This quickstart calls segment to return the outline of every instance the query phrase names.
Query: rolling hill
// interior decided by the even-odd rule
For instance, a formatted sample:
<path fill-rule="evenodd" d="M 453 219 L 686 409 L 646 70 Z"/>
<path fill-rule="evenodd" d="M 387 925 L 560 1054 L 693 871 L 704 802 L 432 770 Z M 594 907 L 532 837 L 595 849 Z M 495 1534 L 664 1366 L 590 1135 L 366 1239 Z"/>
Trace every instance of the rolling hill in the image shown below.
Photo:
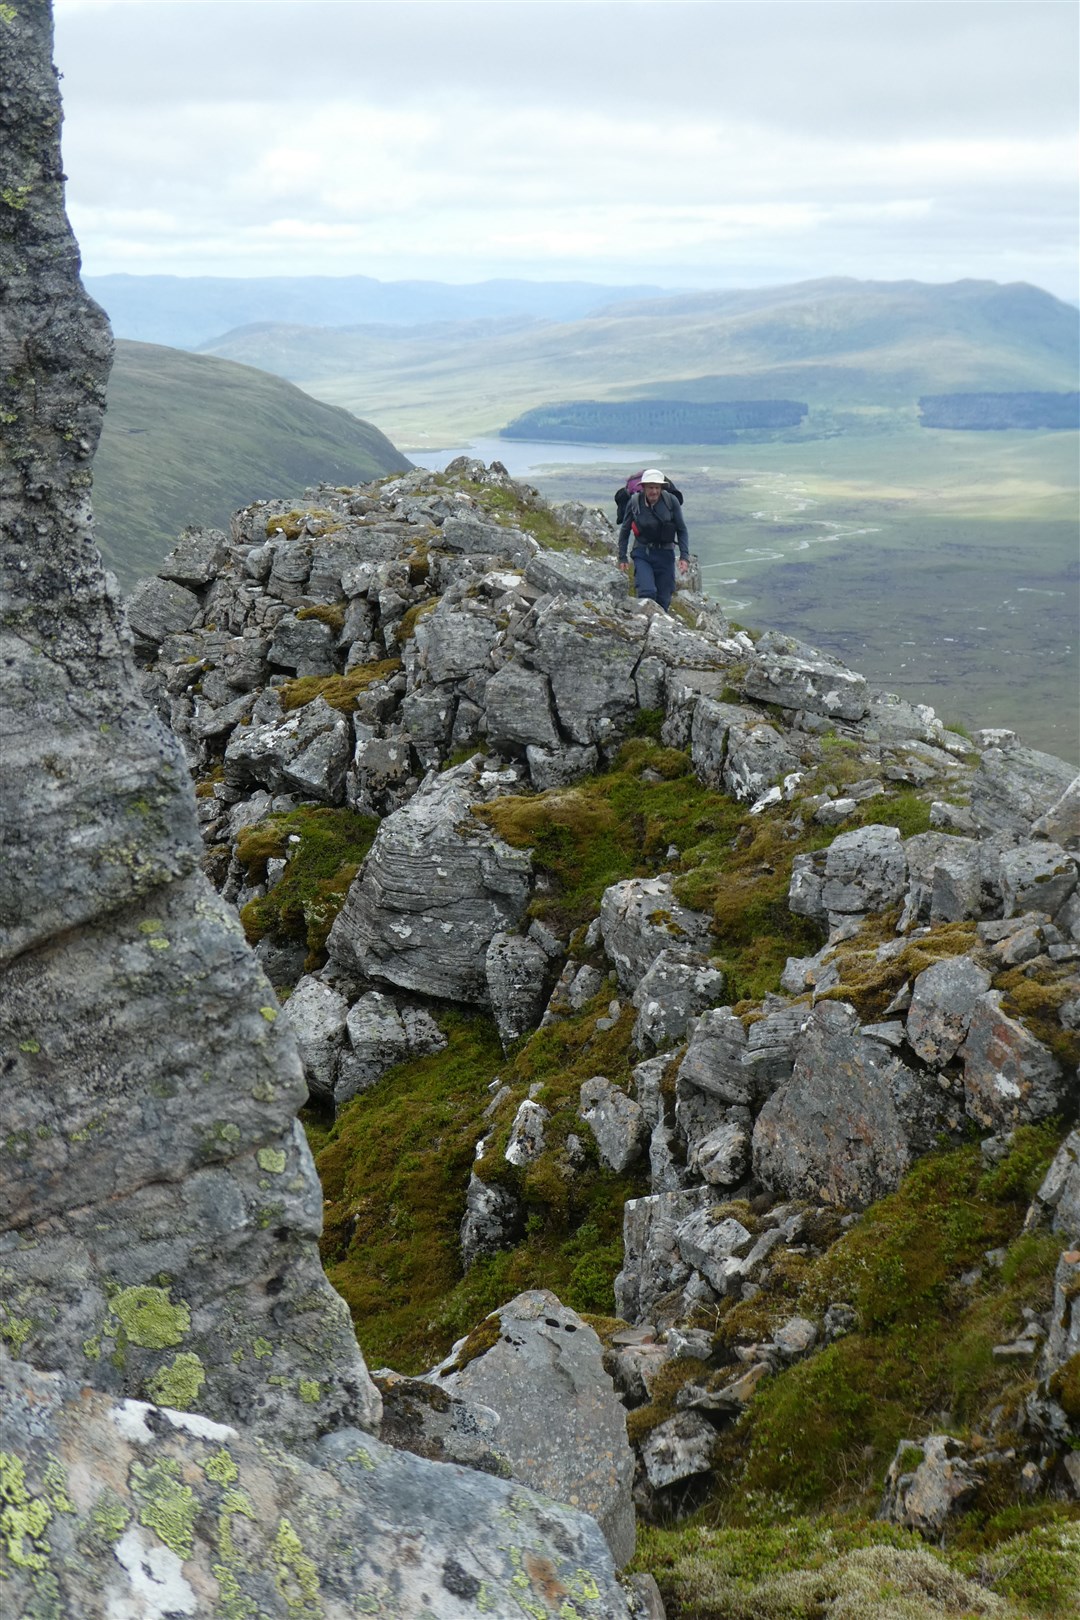
<path fill-rule="evenodd" d="M 365 276 L 325 277 L 228 277 L 117 274 L 84 278 L 87 289 L 107 311 L 118 337 L 193 349 L 231 328 L 264 321 L 285 321 L 317 326 L 338 326 L 360 322 L 405 324 L 480 318 L 525 317 L 570 322 L 619 298 L 645 298 L 660 295 L 663 289 L 644 285 L 621 287 L 585 282 L 538 282 L 509 279 L 459 285 L 421 280 L 384 282 Z"/>
<path fill-rule="evenodd" d="M 1074 389 L 1080 311 L 1033 286 L 976 281 L 937 285 L 913 282 L 869 283 L 837 278 L 749 292 L 696 293 L 613 305 L 584 319 L 567 322 L 527 320 L 444 322 L 401 329 L 367 324 L 330 330 L 277 322 L 240 328 L 203 346 L 203 352 L 278 371 L 320 398 L 365 412 L 403 443 L 417 445 L 497 430 L 523 411 L 562 400 L 660 398 L 699 402 L 794 397 L 817 409 L 913 411 L 921 394 Z"/>
<path fill-rule="evenodd" d="M 95 537 L 104 557 L 125 590 L 157 567 L 184 525 L 226 526 L 233 511 L 254 498 L 295 495 L 318 481 L 353 485 L 412 465 L 378 429 L 337 407 L 323 403 L 278 377 L 245 365 L 156 345 L 119 341 L 109 385 L 105 425 L 94 466 Z"/>

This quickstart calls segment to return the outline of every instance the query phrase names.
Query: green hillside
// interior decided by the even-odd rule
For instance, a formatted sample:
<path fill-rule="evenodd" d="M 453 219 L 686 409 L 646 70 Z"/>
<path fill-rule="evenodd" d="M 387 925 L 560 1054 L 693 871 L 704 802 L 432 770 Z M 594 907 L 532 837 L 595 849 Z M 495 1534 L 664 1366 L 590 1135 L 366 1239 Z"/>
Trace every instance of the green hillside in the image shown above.
<path fill-rule="evenodd" d="M 208 352 L 281 372 L 317 396 L 372 416 L 401 442 L 418 446 L 498 430 L 518 414 L 556 401 L 658 398 L 700 402 L 774 398 L 805 400 L 813 413 L 847 408 L 912 411 L 921 394 L 1067 389 L 1075 387 L 1079 311 L 1033 286 L 966 281 L 941 286 L 913 282 L 873 283 L 834 279 L 751 292 L 691 294 L 619 305 L 574 322 L 449 322 L 398 330 L 373 326 L 320 329 L 271 323 L 236 330 L 206 346 Z"/>
<path fill-rule="evenodd" d="M 361 483 L 411 465 L 380 431 L 342 409 L 319 402 L 281 378 L 246 366 L 159 346 L 119 341 L 109 385 L 105 426 L 94 466 L 95 537 L 107 564 L 117 575 L 124 590 L 155 569 L 183 527 L 192 523 L 226 527 L 236 508 L 256 498 L 289 497 L 318 482 Z"/>

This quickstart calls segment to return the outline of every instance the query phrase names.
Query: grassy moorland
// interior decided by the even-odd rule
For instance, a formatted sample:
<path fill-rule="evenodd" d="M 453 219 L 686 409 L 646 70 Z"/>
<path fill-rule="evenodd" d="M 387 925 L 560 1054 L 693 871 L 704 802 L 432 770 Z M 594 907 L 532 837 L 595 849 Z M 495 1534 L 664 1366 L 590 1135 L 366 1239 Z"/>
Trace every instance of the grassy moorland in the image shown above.
<path fill-rule="evenodd" d="M 323 404 L 282 379 L 242 366 L 161 346 L 120 341 L 108 387 L 106 421 L 94 465 L 95 537 L 105 559 L 126 591 L 158 566 L 182 528 L 193 523 L 226 527 L 234 510 L 254 499 L 294 495 L 316 482 L 355 485 L 411 464 L 378 429 L 336 407 Z"/>

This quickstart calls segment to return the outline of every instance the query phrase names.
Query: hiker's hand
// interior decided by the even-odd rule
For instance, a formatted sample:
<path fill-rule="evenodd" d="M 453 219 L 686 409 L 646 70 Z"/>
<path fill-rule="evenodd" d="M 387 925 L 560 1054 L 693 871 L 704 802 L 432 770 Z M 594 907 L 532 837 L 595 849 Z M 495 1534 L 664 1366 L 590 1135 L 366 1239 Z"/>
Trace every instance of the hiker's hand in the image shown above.
<path fill-rule="evenodd" d="M 689 569 L 688 559 L 680 558 L 678 562 L 678 569 L 680 574 L 685 575 Z"/>
<path fill-rule="evenodd" d="M 618 565 L 619 569 L 625 573 L 629 571 L 629 562 L 626 560 L 619 560 Z"/>

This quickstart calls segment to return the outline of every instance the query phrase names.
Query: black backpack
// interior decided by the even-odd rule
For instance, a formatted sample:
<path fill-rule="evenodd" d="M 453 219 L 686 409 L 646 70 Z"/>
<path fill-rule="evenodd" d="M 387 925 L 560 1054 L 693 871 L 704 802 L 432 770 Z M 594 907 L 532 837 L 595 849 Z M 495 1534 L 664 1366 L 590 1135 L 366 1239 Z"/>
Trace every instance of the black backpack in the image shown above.
<path fill-rule="evenodd" d="M 641 473 L 634 473 L 614 494 L 618 525 L 623 522 L 631 496 L 641 490 Z M 666 477 L 662 488 L 677 499 L 681 507 L 683 503 L 683 493 Z"/>

